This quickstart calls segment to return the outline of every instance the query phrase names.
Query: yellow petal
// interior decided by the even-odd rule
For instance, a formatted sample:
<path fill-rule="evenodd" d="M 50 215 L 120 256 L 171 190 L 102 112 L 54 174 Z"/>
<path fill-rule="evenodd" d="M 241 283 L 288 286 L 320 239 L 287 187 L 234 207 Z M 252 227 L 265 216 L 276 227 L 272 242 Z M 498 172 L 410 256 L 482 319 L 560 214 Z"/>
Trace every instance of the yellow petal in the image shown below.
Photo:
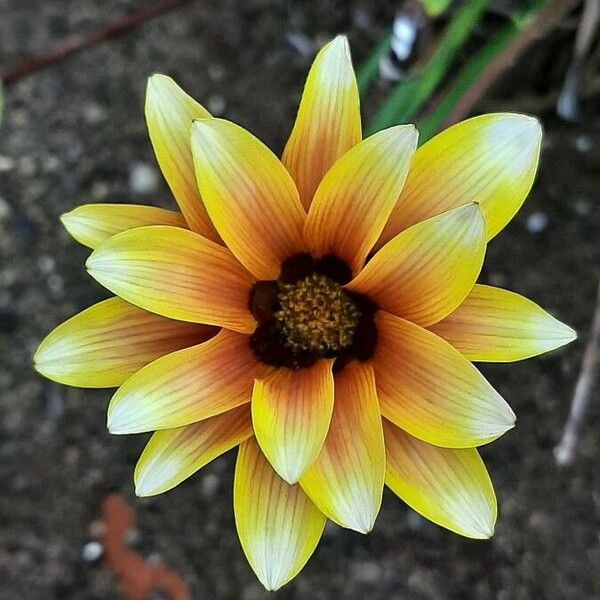
<path fill-rule="evenodd" d="M 440 448 L 418 440 L 390 423 L 384 420 L 384 428 L 387 457 L 386 483 L 391 490 L 416 511 L 429 520 L 456 533 L 472 538 L 484 539 L 492 536 L 497 514 L 497 503 L 490 477 L 477 451 L 473 448 L 461 449 Z"/>
<path fill-rule="evenodd" d="M 485 114 L 462 122 L 444 131 L 422 146 L 416 153 L 407 179 L 397 204 L 377 245 L 379 247 L 412 225 L 470 201 L 479 201 L 486 222 L 488 239 L 494 237 L 512 218 L 520 208 L 533 183 L 538 164 L 542 133 L 540 124 L 536 119 L 520 114 Z"/>
<path fill-rule="evenodd" d="M 252 429 L 249 405 L 245 405 L 193 424 L 173 429 L 168 429 L 155 432 L 144 449 L 136 466 L 134 476 L 137 496 L 150 496 L 162 493 L 173 488 L 218 456 L 236 446 L 252 435 Z"/>
<path fill-rule="evenodd" d="M 260 447 L 275 470 L 285 481 L 291 484 L 296 483 L 304 472 L 314 461 L 322 446 L 329 427 L 333 408 L 334 388 L 331 360 L 321 360 L 311 367 L 298 370 L 280 369 L 272 376 L 264 380 L 257 380 L 254 385 L 252 400 L 252 415 L 255 434 Z"/>
<path fill-rule="evenodd" d="M 368 295 L 383 309 L 423 326 L 427 326 L 437 322 L 456 309 L 472 289 L 482 267 L 485 251 L 485 225 L 478 206 L 472 203 L 417 224 L 397 236 L 379 251 L 351 283 L 347 286 L 350 290 Z"/>
<path fill-rule="evenodd" d="M 258 578 L 267 590 L 276 590 L 296 576 L 306 563 L 314 551 L 322 534 L 326 518 L 312 503 L 297 484 L 290 486 L 277 475 L 263 455 L 255 439 L 251 438 L 241 444 L 236 465 L 234 485 L 234 510 L 237 529 L 241 544 L 248 561 Z"/>
<path fill-rule="evenodd" d="M 281 262 L 303 250 L 302 229 L 306 216 L 299 199 L 295 185 L 286 169 L 266 146 L 251 134 L 239 126 L 221 119 L 206 119 L 194 122 L 192 137 L 192 147 L 199 188 L 212 221 L 224 241 L 241 263 L 259 279 L 275 279 L 279 274 Z"/>
<path fill-rule="evenodd" d="M 304 231 L 305 238 L 315 254 L 319 256 L 333 253 L 350 265 L 354 274 L 360 270 L 367 255 L 380 235 L 401 191 L 416 146 L 418 135 L 412 124 L 391 128 L 378 132 L 357 145 L 340 158 L 327 173 L 318 188 L 310 208 Z"/>
<path fill-rule="evenodd" d="M 303 206 L 308 210 L 315 191 L 324 175 L 339 157 L 361 140 L 360 100 L 355 76 L 352 65 L 349 46 L 345 36 L 339 36 L 321 49 L 314 61 L 307 79 L 295 124 L 281 159 L 296 183 Z"/>
<path fill-rule="evenodd" d="M 212 115 L 188 95 L 169 77 L 157 73 L 148 79 L 145 110 L 149 135 L 161 170 L 190 228 L 194 231 L 216 242 L 220 240 L 210 220 L 198 191 L 190 146 L 190 138 L 193 119 L 207 118 Z"/>
<path fill-rule="evenodd" d="M 167 355 L 149 364 L 131 377 L 117 390 L 108 407 L 108 427 L 111 433 L 119 434 L 134 433 L 178 427 L 190 424 L 227 411 L 250 401 L 252 396 L 252 386 L 254 378 L 264 374 L 264 365 L 258 362 L 249 346 L 248 336 L 222 329 L 216 336 L 206 342 Z"/>
<path fill-rule="evenodd" d="M 63 384 L 81 387 L 115 387 L 122 384 L 128 377 L 158 357 L 206 340 L 218 331 L 213 327 L 171 320 L 142 310 L 118 298 L 112 298 L 94 305 L 64 322 L 51 332 L 41 343 L 34 356 L 35 368 L 46 377 Z"/>
<path fill-rule="evenodd" d="M 318 508 L 330 519 L 340 525 L 366 534 L 372 529 L 381 504 L 385 470 L 385 453 L 380 411 L 375 386 L 375 380 L 372 367 L 365 363 L 351 362 L 340 372 L 335 374 L 335 402 L 330 428 L 324 445 L 317 459 L 300 480 L 301 486 Z"/>
<path fill-rule="evenodd" d="M 503 289 L 482 285 L 475 285 L 471 292 L 460 306 L 447 317 L 429 329 L 449 342 L 471 361 L 498 362 L 507 362 L 520 360 L 541 354 L 565 345 L 576 338 L 576 334 L 571 328 L 557 320 L 533 302 L 522 296 Z"/>
<path fill-rule="evenodd" d="M 179 320 L 222 326 L 241 332 L 250 333 L 255 329 L 255 321 L 248 309 L 248 300 L 253 280 L 228 250 L 191 231 L 167 226 L 150 226 L 129 230 L 112 237 L 89 256 L 86 265 L 89 273 L 100 283 L 115 294 L 136 305 L 149 311 Z"/>
<path fill-rule="evenodd" d="M 141 226 L 156 225 L 168 225 L 178 227 L 187 228 L 187 224 L 181 213 L 151 206 L 123 204 L 89 204 L 79 206 L 73 210 L 61 216 L 61 221 L 72 237 L 85 246 L 94 249 L 114 235 L 123 231 Z"/>
<path fill-rule="evenodd" d="M 373 361 L 381 411 L 384 416 L 412 435 L 429 443 L 446 447 L 470 447 L 488 443 L 514 426 L 515 417 L 509 406 L 469 361 L 447 342 L 429 331 L 393 315 L 381 311 L 376 314 L 378 341 Z"/>

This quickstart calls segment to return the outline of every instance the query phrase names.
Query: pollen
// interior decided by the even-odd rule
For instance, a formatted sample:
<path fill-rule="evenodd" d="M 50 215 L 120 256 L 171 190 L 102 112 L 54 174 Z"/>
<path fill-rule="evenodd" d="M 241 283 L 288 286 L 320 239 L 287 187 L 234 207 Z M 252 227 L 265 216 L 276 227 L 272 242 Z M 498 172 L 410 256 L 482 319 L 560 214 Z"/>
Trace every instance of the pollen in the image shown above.
<path fill-rule="evenodd" d="M 308 351 L 323 356 L 334 355 L 352 345 L 361 314 L 354 301 L 335 280 L 319 273 L 313 273 L 295 283 L 280 283 L 277 298 L 279 308 L 274 313 L 275 324 L 285 345 L 294 353 Z"/>

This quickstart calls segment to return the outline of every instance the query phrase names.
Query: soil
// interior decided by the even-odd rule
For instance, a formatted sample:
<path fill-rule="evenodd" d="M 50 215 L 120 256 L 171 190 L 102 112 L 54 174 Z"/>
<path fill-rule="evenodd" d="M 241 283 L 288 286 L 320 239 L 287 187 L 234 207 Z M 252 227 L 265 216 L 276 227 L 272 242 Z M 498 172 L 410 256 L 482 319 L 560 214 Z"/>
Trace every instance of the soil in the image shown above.
<path fill-rule="evenodd" d="M 107 295 L 83 270 L 87 251 L 70 239 L 59 223 L 59 214 L 86 202 L 135 202 L 170 206 L 169 194 L 155 166 L 142 114 L 146 77 L 155 71 L 168 73 L 204 104 L 247 127 L 279 151 L 290 129 L 310 58 L 287 41 L 290 33 L 304 32 L 303 42 L 320 43 L 339 31 L 348 31 L 359 64 L 393 15 L 393 2 L 311 2 L 208 0 L 183 8 L 20 82 L 7 91 L 5 117 L 0 137 L 0 600 L 101 600 L 120 597 L 117 583 L 90 543 L 97 539 L 102 500 L 116 491 L 137 511 L 138 524 L 128 541 L 146 558 L 169 565 L 189 586 L 193 599 L 256 600 L 267 597 L 246 563 L 235 534 L 231 503 L 233 453 L 222 456 L 172 492 L 152 499 L 136 499 L 132 490 L 132 470 L 148 436 L 110 436 L 105 429 L 105 411 L 110 392 L 72 389 L 44 380 L 31 369 L 31 355 L 42 337 L 59 322 Z M 580 339 L 568 348 L 523 363 L 485 367 L 484 372 L 519 415 L 516 428 L 482 451 L 495 484 L 500 510 L 495 537 L 485 542 L 463 539 L 425 521 L 387 492 L 378 522 L 369 537 L 328 526 L 320 546 L 300 576 L 272 597 L 288 600 L 346 598 L 383 600 L 474 599 L 478 600 L 583 599 L 600 598 L 600 404 L 595 397 L 582 429 L 574 466 L 558 469 L 551 451 L 560 438 L 589 329 L 600 266 L 600 114 L 590 104 L 580 125 L 562 125 L 550 114 L 541 115 L 547 130 L 539 176 L 525 208 L 490 246 L 482 281 L 507 287 L 532 298 L 579 331 Z M 44 1 L 0 0 L 0 57 L 5 65 L 49 47 L 68 34 L 89 30 L 145 3 L 121 0 Z"/>

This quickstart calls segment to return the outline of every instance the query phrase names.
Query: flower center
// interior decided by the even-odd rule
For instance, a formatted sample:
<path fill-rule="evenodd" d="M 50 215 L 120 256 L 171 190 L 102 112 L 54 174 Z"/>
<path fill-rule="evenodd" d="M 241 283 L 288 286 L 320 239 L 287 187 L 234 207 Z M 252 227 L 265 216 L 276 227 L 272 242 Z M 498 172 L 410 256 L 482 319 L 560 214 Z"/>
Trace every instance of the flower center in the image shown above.
<path fill-rule="evenodd" d="M 260 281 L 255 284 L 250 295 L 249 308 L 259 324 L 249 341 L 256 356 L 263 362 L 274 366 L 298 369 L 310 366 L 322 358 L 335 358 L 334 369 L 338 370 L 351 360 L 366 360 L 372 356 L 375 346 L 377 335 L 374 322 L 374 314 L 378 307 L 365 296 L 347 291 L 342 286 L 351 279 L 351 271 L 343 261 L 331 254 L 315 261 L 309 254 L 298 254 L 284 262 L 278 279 L 273 281 Z"/>
<path fill-rule="evenodd" d="M 351 346 L 360 317 L 360 313 L 355 303 L 337 282 L 322 274 L 312 273 L 295 284 L 285 283 L 278 283 L 279 290 L 277 300 L 280 308 L 274 312 L 275 325 L 284 340 L 284 344 L 294 352 L 310 351 L 325 356 Z"/>

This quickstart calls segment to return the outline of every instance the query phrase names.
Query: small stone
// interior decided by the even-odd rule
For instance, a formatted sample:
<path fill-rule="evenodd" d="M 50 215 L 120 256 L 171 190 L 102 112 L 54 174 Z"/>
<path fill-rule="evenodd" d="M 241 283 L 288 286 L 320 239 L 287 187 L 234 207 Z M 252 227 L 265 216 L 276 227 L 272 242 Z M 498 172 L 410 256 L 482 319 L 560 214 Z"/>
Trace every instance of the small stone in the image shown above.
<path fill-rule="evenodd" d="M 34 161 L 33 157 L 29 156 L 24 156 L 19 159 L 18 164 L 18 169 L 21 174 L 27 177 L 31 176 L 35 173 L 36 169 L 35 161 Z"/>
<path fill-rule="evenodd" d="M 91 563 L 96 561 L 102 556 L 103 552 L 103 546 L 99 542 L 95 541 L 91 541 L 84 545 L 83 549 L 82 547 L 81 557 L 84 562 Z"/>
<path fill-rule="evenodd" d="M 4 199 L 4 198 L 0 197 L 0 221 L 3 220 L 7 219 L 10 214 L 11 210 L 9 203 Z"/>
<path fill-rule="evenodd" d="M 86 122 L 93 125 L 101 122 L 106 119 L 106 112 L 100 105 L 93 103 L 89 103 L 83 107 L 83 116 Z"/>
<path fill-rule="evenodd" d="M 15 160 L 10 157 L 0 155 L 0 172 L 7 172 L 13 170 L 15 166 Z"/>
<path fill-rule="evenodd" d="M 212 115 L 217 116 L 221 115 L 225 111 L 226 105 L 225 99 L 219 95 L 211 95 L 207 100 L 207 107 L 209 111 Z"/>
<path fill-rule="evenodd" d="M 547 214 L 539 211 L 533 213 L 527 217 L 526 226 L 529 232 L 536 234 L 541 232 L 547 227 L 549 222 L 549 218 Z"/>
<path fill-rule="evenodd" d="M 51 256 L 43 255 L 38 258 L 38 267 L 41 272 L 46 275 L 52 273 L 55 269 L 55 260 Z"/>
<path fill-rule="evenodd" d="M 592 211 L 592 205 L 588 200 L 584 199 L 579 199 L 575 201 L 574 206 L 575 212 L 580 216 L 589 216 Z"/>
<path fill-rule="evenodd" d="M 375 583 L 380 581 L 382 573 L 381 572 L 381 568 L 375 561 L 369 561 L 364 560 L 360 561 L 356 561 L 352 564 L 351 569 L 352 576 L 355 581 L 363 583 Z"/>
<path fill-rule="evenodd" d="M 158 176 L 156 170 L 148 164 L 139 162 L 132 165 L 129 175 L 129 185 L 131 192 L 139 194 L 149 194 L 155 191 L 158 187 Z"/>
<path fill-rule="evenodd" d="M 202 477 L 201 482 L 201 493 L 204 498 L 210 499 L 214 496 L 218 489 L 220 482 L 218 476 L 212 473 L 207 473 Z"/>
<path fill-rule="evenodd" d="M 103 521 L 98 519 L 91 522 L 88 528 L 88 532 L 89 536 L 95 539 L 100 539 L 104 536 L 105 530 L 105 525 Z"/>
<path fill-rule="evenodd" d="M 579 135 L 575 140 L 575 147 L 579 153 L 586 153 L 590 151 L 593 146 L 593 142 L 589 136 L 584 134 L 585 135 Z"/>
<path fill-rule="evenodd" d="M 43 162 L 43 167 L 45 172 L 54 172 L 58 170 L 60 166 L 60 161 L 57 156 L 52 155 L 45 158 Z"/>
<path fill-rule="evenodd" d="M 265 593 L 264 589 L 259 586 L 255 584 L 251 584 L 246 586 L 243 590 L 242 595 L 242 600 L 260 600 L 265 598 Z"/>
<path fill-rule="evenodd" d="M 221 81 L 225 75 L 225 71 L 222 65 L 217 63 L 211 63 L 208 67 L 208 75 L 211 80 L 215 82 Z"/>
<path fill-rule="evenodd" d="M 93 183 L 90 191 L 93 198 L 97 200 L 102 200 L 106 198 L 110 193 L 110 189 L 107 183 L 102 181 L 97 181 Z"/>

